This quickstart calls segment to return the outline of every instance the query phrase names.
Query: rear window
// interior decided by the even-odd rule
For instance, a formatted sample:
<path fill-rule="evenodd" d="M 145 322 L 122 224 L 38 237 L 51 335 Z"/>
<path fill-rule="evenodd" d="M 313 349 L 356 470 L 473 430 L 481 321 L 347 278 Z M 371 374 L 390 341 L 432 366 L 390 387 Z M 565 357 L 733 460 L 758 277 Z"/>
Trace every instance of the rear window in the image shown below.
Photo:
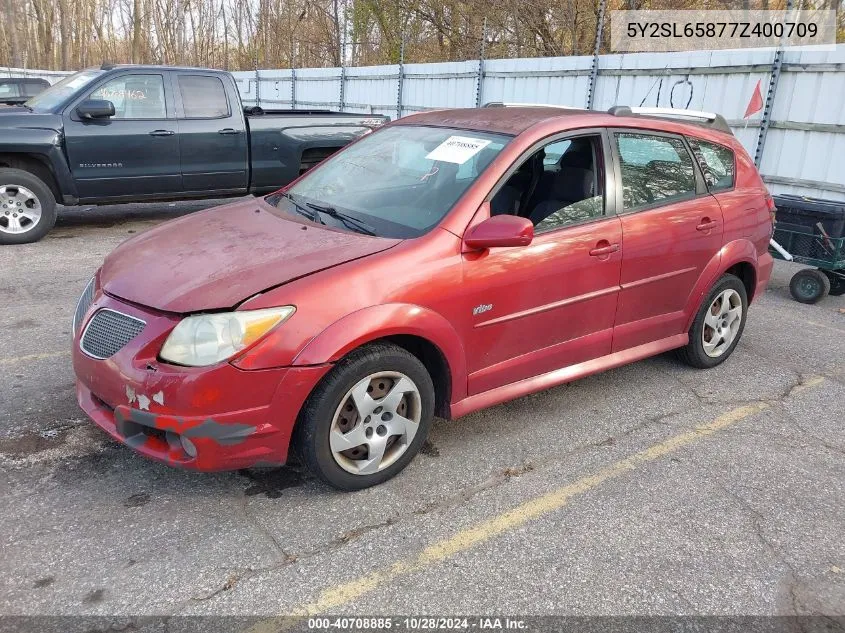
<path fill-rule="evenodd" d="M 178 80 L 185 118 L 221 118 L 229 115 L 228 103 L 222 81 L 216 77 L 196 75 L 179 75 Z"/>
<path fill-rule="evenodd" d="M 734 153 L 731 149 L 717 144 L 695 139 L 688 139 L 701 169 L 707 186 L 710 191 L 727 190 L 733 188 L 735 179 L 735 158 Z"/>
<path fill-rule="evenodd" d="M 22 93 L 27 96 L 35 95 L 42 91 L 50 85 L 39 82 L 24 82 L 22 88 L 23 89 Z"/>

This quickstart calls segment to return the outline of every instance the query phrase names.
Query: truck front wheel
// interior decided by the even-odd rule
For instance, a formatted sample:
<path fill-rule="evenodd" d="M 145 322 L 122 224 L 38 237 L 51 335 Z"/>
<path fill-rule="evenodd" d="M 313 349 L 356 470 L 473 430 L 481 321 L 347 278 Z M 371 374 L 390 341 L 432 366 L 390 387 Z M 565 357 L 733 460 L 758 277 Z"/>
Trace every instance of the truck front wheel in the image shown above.
<path fill-rule="evenodd" d="M 56 200 L 50 188 L 40 179 L 27 171 L 11 168 L 0 168 L 0 245 L 32 243 L 39 240 L 45 236 L 56 223 Z"/>

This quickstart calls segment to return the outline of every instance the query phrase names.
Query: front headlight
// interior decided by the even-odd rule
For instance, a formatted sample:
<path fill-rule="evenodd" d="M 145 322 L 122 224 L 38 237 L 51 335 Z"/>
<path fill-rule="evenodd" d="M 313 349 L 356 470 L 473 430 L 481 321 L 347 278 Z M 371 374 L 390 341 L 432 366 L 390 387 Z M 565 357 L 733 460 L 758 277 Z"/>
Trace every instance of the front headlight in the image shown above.
<path fill-rule="evenodd" d="M 81 326 L 88 311 L 94 299 L 95 289 L 95 277 L 92 277 L 86 286 L 77 303 L 72 324 L 72 330 L 75 335 Z"/>
<path fill-rule="evenodd" d="M 197 315 L 185 318 L 175 327 L 165 342 L 160 353 L 160 358 L 165 361 L 188 366 L 208 366 L 229 358 L 251 345 L 292 316 L 295 311 L 295 306 L 282 306 L 284 307 L 226 313 Z"/>

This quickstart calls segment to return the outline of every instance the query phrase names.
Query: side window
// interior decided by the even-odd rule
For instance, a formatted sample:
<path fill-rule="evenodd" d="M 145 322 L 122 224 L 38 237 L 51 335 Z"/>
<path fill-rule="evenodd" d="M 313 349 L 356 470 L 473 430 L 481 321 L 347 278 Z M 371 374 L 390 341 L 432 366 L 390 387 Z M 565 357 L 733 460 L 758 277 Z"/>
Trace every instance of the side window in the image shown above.
<path fill-rule="evenodd" d="M 0 83 L 0 97 L 15 97 L 19 95 L 18 91 L 17 84 L 11 83 Z"/>
<path fill-rule="evenodd" d="M 715 191 L 731 189 L 734 185 L 735 158 L 733 150 L 717 144 L 690 138 L 689 141 L 704 176 L 705 183 L 710 191 Z"/>
<path fill-rule="evenodd" d="M 491 200 L 491 213 L 518 215 L 532 220 L 536 234 L 602 217 L 605 213 L 603 162 L 601 156 L 601 136 L 589 135 L 554 142 L 539 150 L 525 160 Z"/>
<path fill-rule="evenodd" d="M 696 192 L 696 184 L 692 159 L 682 140 L 678 138 L 634 133 L 616 133 L 616 139 L 620 160 L 624 210 L 629 211 L 655 204 L 666 203 L 693 198 Z"/>
<path fill-rule="evenodd" d="M 163 79 L 161 75 L 138 74 L 121 76 L 110 81 L 95 90 L 89 95 L 88 99 L 108 100 L 114 104 L 115 112 L 113 119 L 166 119 L 166 112 Z"/>
<path fill-rule="evenodd" d="M 22 89 L 22 95 L 33 96 L 43 91 L 47 86 L 40 82 L 24 82 Z"/>
<path fill-rule="evenodd" d="M 217 77 L 197 75 L 179 75 L 178 80 L 183 106 L 185 118 L 220 118 L 229 116 L 229 109 L 228 102 L 222 81 Z"/>
<path fill-rule="evenodd" d="M 561 158 L 572 142 L 570 139 L 553 143 L 545 147 L 544 168 L 547 171 L 556 171 Z"/>

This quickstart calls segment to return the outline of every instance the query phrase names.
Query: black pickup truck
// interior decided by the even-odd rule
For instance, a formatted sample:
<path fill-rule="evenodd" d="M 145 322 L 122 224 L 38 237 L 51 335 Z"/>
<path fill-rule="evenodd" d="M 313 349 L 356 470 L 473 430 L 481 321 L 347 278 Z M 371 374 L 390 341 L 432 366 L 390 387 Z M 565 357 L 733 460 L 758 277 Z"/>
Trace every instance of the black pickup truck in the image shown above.
<path fill-rule="evenodd" d="M 283 186 L 357 137 L 383 124 L 387 117 L 319 111 L 243 109 L 233 76 L 226 72 L 204 69 L 151 66 L 107 65 L 74 73 L 18 107 L 0 107 L 0 244 L 28 243 L 41 239 L 55 224 L 56 204 L 97 204 L 263 194 Z"/>

